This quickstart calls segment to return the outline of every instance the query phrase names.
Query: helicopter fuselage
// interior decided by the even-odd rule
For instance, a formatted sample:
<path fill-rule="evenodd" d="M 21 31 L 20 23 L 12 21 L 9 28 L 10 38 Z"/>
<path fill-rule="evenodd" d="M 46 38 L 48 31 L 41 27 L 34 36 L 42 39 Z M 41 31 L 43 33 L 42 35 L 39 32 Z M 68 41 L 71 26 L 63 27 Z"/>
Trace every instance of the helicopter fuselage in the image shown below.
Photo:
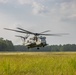
<path fill-rule="evenodd" d="M 47 45 L 46 42 L 46 37 L 45 37 L 39 36 L 41 37 L 34 37 L 30 38 L 27 40 L 26 41 L 25 46 L 29 47 L 27 48 L 39 47 L 43 47 Z"/>

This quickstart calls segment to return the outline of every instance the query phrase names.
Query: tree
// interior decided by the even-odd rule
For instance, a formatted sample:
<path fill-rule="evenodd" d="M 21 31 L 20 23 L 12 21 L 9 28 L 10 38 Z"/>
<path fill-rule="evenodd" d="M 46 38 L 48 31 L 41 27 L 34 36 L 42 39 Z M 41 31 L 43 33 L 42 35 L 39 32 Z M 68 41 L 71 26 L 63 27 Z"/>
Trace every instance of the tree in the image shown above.
<path fill-rule="evenodd" d="M 13 43 L 12 42 L 8 40 L 4 40 L 3 38 L 0 38 L 0 51 L 10 51 L 14 49 Z"/>

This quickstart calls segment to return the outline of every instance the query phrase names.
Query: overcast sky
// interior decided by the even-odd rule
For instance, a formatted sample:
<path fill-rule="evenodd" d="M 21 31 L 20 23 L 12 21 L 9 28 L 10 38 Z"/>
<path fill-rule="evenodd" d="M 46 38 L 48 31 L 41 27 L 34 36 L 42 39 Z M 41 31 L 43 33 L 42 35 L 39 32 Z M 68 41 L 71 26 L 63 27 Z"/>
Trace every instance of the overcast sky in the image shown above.
<path fill-rule="evenodd" d="M 9 31 L 4 30 L 3 28 L 9 28 L 16 29 L 16 27 L 20 27 L 30 31 L 37 32 L 41 32 L 46 30 L 50 30 L 52 31 L 48 33 L 69 33 L 69 35 L 66 35 L 61 37 L 53 36 L 47 37 L 47 43 L 52 45 L 55 44 L 76 44 L 76 0 L 0 0 L 0 37 L 3 37 L 4 39 L 8 39 L 12 41 L 15 44 L 21 44 L 20 38 L 15 37 L 15 35 L 25 35 L 20 33 Z"/>

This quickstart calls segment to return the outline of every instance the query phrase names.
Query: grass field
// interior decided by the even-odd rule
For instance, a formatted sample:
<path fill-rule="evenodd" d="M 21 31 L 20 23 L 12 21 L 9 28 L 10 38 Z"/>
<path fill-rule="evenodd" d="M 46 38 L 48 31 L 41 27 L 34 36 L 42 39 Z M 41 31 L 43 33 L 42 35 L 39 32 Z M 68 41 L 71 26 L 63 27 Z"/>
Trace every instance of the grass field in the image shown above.
<path fill-rule="evenodd" d="M 76 53 L 72 52 L 66 52 L 61 53 L 59 52 L 55 53 L 49 52 L 51 53 L 45 52 L 47 53 L 43 52 L 44 53 L 38 52 L 39 53 L 32 52 L 28 52 L 26 53 L 0 53 L 0 75 L 76 75 Z"/>

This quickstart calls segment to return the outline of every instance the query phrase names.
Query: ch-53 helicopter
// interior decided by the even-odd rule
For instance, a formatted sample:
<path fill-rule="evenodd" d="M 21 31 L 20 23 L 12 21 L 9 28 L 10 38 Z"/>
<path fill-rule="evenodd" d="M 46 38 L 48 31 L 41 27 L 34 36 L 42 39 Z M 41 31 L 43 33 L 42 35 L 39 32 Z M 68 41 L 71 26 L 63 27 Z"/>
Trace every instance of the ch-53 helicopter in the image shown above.
<path fill-rule="evenodd" d="M 60 33 L 60 34 L 45 34 L 46 32 L 49 32 L 50 30 L 47 30 L 40 33 L 36 33 L 26 30 L 22 28 L 17 27 L 17 30 L 14 29 L 9 29 L 9 28 L 3 28 L 7 30 L 11 30 L 11 31 L 19 32 L 20 33 L 28 34 L 24 37 L 24 36 L 19 36 L 19 35 L 16 35 L 16 37 L 19 37 L 22 38 L 24 42 L 24 44 L 29 49 L 29 48 L 34 48 L 34 47 L 37 47 L 38 50 L 40 47 L 44 47 L 49 44 L 46 43 L 46 37 L 45 36 L 61 36 L 61 35 L 67 35 L 68 33 Z M 29 35 L 35 35 L 33 37 L 29 37 Z M 44 36 L 43 36 L 44 35 Z"/>

